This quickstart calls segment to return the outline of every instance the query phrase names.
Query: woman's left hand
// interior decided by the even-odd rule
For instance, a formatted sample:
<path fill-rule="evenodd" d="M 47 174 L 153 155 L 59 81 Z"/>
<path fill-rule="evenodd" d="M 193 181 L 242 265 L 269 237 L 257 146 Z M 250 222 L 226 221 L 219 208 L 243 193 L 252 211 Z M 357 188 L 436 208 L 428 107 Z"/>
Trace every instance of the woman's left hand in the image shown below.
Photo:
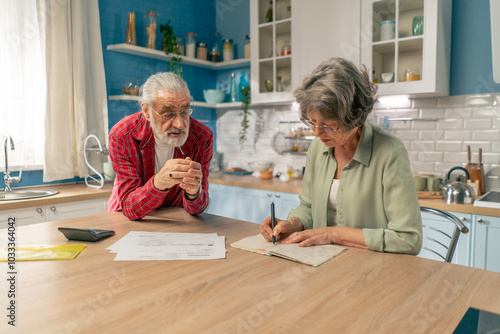
<path fill-rule="evenodd" d="M 357 228 L 338 226 L 331 227 L 326 227 L 314 229 L 309 229 L 294 233 L 281 241 L 285 244 L 298 243 L 299 247 L 330 244 L 335 243 L 350 247 L 355 247 L 364 249 L 368 249 L 364 239 L 363 230 Z"/>
<path fill-rule="evenodd" d="M 293 233 L 281 242 L 285 244 L 299 243 L 298 245 L 299 247 L 316 245 L 321 245 L 335 243 L 339 243 L 336 237 L 335 232 L 333 227 L 322 227 L 324 228 L 310 229 Z"/>

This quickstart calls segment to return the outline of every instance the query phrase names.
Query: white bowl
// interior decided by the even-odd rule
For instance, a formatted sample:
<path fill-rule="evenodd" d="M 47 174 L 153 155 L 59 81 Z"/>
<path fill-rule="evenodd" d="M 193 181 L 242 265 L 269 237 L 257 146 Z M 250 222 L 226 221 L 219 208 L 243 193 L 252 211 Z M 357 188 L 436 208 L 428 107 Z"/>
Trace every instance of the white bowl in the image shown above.
<path fill-rule="evenodd" d="M 273 163 L 271 162 L 249 162 L 248 165 L 251 170 L 255 172 L 261 172 L 269 170 L 271 167 L 272 169 Z"/>
<path fill-rule="evenodd" d="M 381 76 L 381 82 L 384 83 L 389 83 L 394 81 L 394 73 L 392 72 L 390 73 L 382 73 Z"/>

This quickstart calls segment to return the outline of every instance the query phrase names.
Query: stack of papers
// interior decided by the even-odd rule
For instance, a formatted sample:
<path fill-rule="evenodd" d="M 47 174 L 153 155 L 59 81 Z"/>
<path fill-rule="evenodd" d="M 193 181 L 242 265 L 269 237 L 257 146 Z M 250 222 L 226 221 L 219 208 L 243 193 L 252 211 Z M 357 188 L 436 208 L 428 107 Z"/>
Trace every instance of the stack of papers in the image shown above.
<path fill-rule="evenodd" d="M 116 253 L 115 261 L 165 260 L 183 260 L 220 259 L 226 257 L 225 236 L 218 236 L 217 233 L 178 233 L 156 232 L 132 231 L 130 232 L 108 248 L 112 253 Z"/>

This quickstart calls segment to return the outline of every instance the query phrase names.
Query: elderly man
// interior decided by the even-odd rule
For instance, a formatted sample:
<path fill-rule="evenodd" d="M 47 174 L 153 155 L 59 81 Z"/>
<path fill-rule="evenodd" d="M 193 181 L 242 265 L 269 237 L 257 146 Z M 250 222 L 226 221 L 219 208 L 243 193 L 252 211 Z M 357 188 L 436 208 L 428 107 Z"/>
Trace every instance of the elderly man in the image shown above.
<path fill-rule="evenodd" d="M 122 211 L 125 216 L 132 220 L 138 220 L 161 207 L 184 207 L 189 214 L 202 213 L 208 204 L 208 173 L 213 151 L 213 134 L 208 127 L 189 117 L 194 110 L 189 106 L 192 98 L 185 82 L 174 73 L 161 73 L 151 76 L 142 87 L 142 110 L 119 121 L 111 130 L 109 142 L 111 159 L 116 176 L 112 193 L 106 211 Z"/>

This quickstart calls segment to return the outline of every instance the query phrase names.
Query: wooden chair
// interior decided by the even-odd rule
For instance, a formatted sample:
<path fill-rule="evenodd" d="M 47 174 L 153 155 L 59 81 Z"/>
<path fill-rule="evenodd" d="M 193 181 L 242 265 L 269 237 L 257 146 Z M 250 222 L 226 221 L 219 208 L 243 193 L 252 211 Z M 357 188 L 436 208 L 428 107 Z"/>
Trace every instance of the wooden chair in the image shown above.
<path fill-rule="evenodd" d="M 469 229 L 454 215 L 441 210 L 427 207 L 420 207 L 421 211 L 439 216 L 448 220 L 454 224 L 451 235 L 450 235 L 441 228 L 438 228 L 427 224 L 423 224 L 423 243 L 422 250 L 425 250 L 434 254 L 446 262 L 451 262 L 453 257 L 458 240 L 461 233 L 465 234 L 469 232 Z"/>

